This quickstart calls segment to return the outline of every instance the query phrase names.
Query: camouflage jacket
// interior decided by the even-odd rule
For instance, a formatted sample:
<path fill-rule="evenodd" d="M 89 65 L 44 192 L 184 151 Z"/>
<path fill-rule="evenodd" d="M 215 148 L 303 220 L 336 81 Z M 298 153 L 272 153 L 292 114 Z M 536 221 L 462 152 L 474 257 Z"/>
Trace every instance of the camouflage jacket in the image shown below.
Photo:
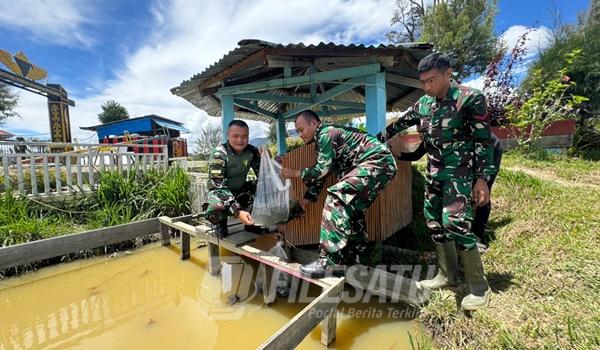
<path fill-rule="evenodd" d="M 382 166 L 396 166 L 394 159 L 386 145 L 378 141 L 376 137 L 372 136 L 357 129 L 326 123 L 321 123 L 315 133 L 315 143 L 316 165 L 301 170 L 301 179 L 308 188 L 303 198 L 315 201 L 322 189 L 327 176 L 332 170 L 336 177 L 340 178 L 360 164 L 368 162 Z M 390 159 L 394 164 L 383 164 Z"/>
<path fill-rule="evenodd" d="M 497 171 L 493 162 L 493 146 L 491 142 L 491 134 L 484 95 L 477 90 L 453 82 L 448 92 L 448 96 L 439 102 L 435 97 L 427 95 L 423 96 L 401 116 L 377 136 L 380 141 L 388 140 L 396 134 L 411 126 L 416 125 L 428 155 L 428 162 L 427 171 L 434 180 L 446 180 L 454 178 L 471 178 L 475 176 L 494 175 Z"/>
<path fill-rule="evenodd" d="M 260 165 L 260 155 L 259 151 L 256 147 L 249 144 L 240 154 L 236 154 L 227 142 L 214 148 L 211 152 L 209 160 L 209 169 L 208 190 L 227 190 L 233 192 L 239 190 L 245 181 L 251 167 L 258 177 Z"/>

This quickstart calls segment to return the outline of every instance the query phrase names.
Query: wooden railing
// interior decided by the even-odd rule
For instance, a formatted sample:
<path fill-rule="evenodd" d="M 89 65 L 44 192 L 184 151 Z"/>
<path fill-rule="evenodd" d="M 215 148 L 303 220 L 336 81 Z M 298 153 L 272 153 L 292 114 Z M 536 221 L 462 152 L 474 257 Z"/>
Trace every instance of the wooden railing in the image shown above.
<path fill-rule="evenodd" d="M 76 192 L 94 187 L 99 177 L 99 173 L 107 170 L 120 172 L 145 171 L 152 169 L 166 169 L 168 165 L 168 151 L 166 145 L 153 145 L 152 149 L 159 149 L 158 153 L 136 153 L 129 151 L 130 147 L 140 146 L 135 144 L 120 144 L 116 145 L 94 144 L 42 143 L 1 141 L 0 146 L 0 152 L 2 171 L 0 181 L 2 193 L 9 190 L 27 195 L 35 196 Z"/>

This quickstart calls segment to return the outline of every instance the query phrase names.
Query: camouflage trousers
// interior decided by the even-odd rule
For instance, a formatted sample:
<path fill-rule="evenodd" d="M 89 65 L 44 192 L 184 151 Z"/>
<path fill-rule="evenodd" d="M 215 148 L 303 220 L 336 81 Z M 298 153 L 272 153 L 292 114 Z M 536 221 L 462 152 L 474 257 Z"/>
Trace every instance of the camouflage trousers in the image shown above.
<path fill-rule="evenodd" d="M 391 155 L 382 161 L 368 162 L 361 164 L 341 178 L 339 182 L 328 188 L 322 216 L 320 232 L 320 243 L 321 253 L 327 256 L 329 264 L 334 265 L 342 263 L 355 263 L 357 257 L 362 264 L 368 263 L 368 238 L 366 228 L 365 211 L 373 202 L 381 191 L 388 185 L 395 175 L 397 170 L 395 161 Z"/>
<path fill-rule="evenodd" d="M 205 196 L 205 201 L 202 207 L 204 217 L 213 224 L 217 224 L 219 221 L 226 220 L 229 216 L 233 216 L 235 211 L 240 210 L 250 211 L 253 203 L 256 189 L 256 182 L 250 181 L 245 183 L 238 191 L 232 191 L 226 188 L 210 190 Z"/>
<path fill-rule="evenodd" d="M 473 178 L 442 180 L 434 180 L 428 175 L 426 180 L 424 204 L 424 214 L 428 227 L 432 233 L 432 238 L 436 241 L 453 241 L 467 249 L 471 249 L 476 247 L 476 237 L 471 230 L 471 224 L 473 220 L 473 209 L 471 197 L 473 182 Z"/>

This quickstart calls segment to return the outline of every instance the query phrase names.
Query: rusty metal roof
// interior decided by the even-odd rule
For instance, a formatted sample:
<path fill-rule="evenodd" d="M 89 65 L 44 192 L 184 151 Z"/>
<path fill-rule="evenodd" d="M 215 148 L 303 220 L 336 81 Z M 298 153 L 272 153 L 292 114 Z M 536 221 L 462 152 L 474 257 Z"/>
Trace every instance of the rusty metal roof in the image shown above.
<path fill-rule="evenodd" d="M 216 93 L 221 86 L 232 86 L 284 77 L 281 62 L 287 62 L 292 68 L 294 75 L 307 74 L 308 67 L 311 63 L 318 71 L 324 71 L 379 62 L 386 73 L 386 86 L 388 106 L 388 111 L 400 111 L 411 105 L 422 93 L 418 86 L 416 67 L 419 60 L 431 52 L 432 45 L 425 43 L 409 43 L 397 45 L 389 45 L 367 46 L 360 44 L 341 45 L 333 43 L 320 43 L 316 45 L 294 44 L 281 44 L 252 39 L 240 40 L 237 47 L 226 54 L 218 61 L 171 90 L 173 94 L 182 97 L 213 116 L 221 116 L 220 100 Z M 295 107 L 293 103 L 286 103 L 259 101 L 258 106 L 270 112 L 279 113 Z M 341 101 L 364 102 L 364 89 L 356 88 L 334 98 Z M 236 106 L 236 117 L 240 118 L 272 122 L 271 118 Z M 306 88 L 272 90 L 268 93 L 303 97 L 311 96 Z M 336 84 L 325 83 L 319 86 L 321 93 Z"/>

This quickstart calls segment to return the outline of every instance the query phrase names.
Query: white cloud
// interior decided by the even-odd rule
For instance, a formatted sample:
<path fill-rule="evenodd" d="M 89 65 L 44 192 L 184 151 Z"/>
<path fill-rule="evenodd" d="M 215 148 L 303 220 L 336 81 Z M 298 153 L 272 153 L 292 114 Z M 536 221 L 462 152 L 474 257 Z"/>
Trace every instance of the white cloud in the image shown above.
<path fill-rule="evenodd" d="M 532 58 L 538 55 L 539 53 L 550 45 L 552 41 L 552 34 L 550 29 L 544 26 L 533 28 L 521 25 L 514 25 L 510 27 L 502 34 L 501 39 L 507 46 L 510 51 L 513 47 L 514 48 L 520 38 L 526 31 L 530 30 L 525 45 L 526 53 L 525 55 L 526 59 Z"/>
<path fill-rule="evenodd" d="M 520 65 L 514 68 L 514 72 L 518 80 L 522 79 L 528 68 L 528 65 L 533 62 L 539 53 L 551 45 L 552 41 L 552 37 L 551 30 L 544 26 L 534 28 L 521 25 L 514 25 L 510 27 L 502 34 L 500 39 L 502 40 L 508 49 L 508 54 L 513 49 L 525 32 L 530 31 L 524 45 L 525 51 L 523 56 L 523 60 Z M 482 90 L 485 80 L 485 76 L 481 75 L 463 83 L 466 85 L 481 90 Z"/>
<path fill-rule="evenodd" d="M 59 0 L 31 0 L 27 1 L 0 1 L 0 25 L 12 29 L 18 29 L 27 32 L 37 40 L 67 46 L 77 46 L 82 45 L 88 47 L 93 43 L 92 39 L 84 33 L 82 27 L 91 22 L 94 12 L 89 3 L 85 1 Z"/>
<path fill-rule="evenodd" d="M 138 50 L 127 56 L 122 68 L 117 70 L 115 80 L 106 82 L 101 94 L 77 100 L 77 106 L 70 109 L 73 134 L 83 138 L 89 135 L 79 131 L 77 127 L 96 124 L 101 104 L 110 99 L 116 100 L 127 107 L 132 117 L 153 113 L 184 122 L 188 128 L 197 133 L 207 123 L 217 123 L 221 119 L 208 118 L 205 112 L 198 109 L 181 98 L 171 94 L 170 89 L 204 69 L 236 46 L 240 39 L 253 38 L 276 42 L 287 43 L 331 41 L 343 44 L 372 42 L 374 38 L 384 43 L 386 32 L 390 30 L 389 21 L 394 5 L 392 1 L 331 0 L 281 1 L 277 0 L 221 1 L 192 2 L 183 0 L 170 2 L 164 1 L 156 2 L 148 9 L 155 20 L 155 30 Z M 47 109 L 43 98 L 35 99 L 23 91 L 19 112 L 24 117 L 19 123 L 40 131 L 47 131 Z M 251 137 L 263 136 L 267 128 L 264 123 L 252 123 Z"/>

